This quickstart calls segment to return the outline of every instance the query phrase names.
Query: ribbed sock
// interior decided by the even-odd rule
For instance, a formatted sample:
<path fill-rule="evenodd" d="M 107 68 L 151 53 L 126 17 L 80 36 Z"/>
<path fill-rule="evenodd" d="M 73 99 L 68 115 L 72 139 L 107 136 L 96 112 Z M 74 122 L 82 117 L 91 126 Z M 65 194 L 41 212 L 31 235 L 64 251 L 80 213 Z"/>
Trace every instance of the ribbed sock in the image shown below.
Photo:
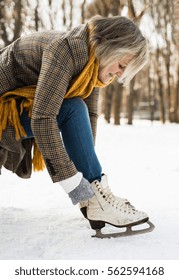
<path fill-rule="evenodd" d="M 75 205 L 80 202 L 83 201 L 87 200 L 93 197 L 94 196 L 94 192 L 89 182 L 83 177 L 79 185 L 80 186 L 78 186 L 68 194 L 71 199 L 73 204 Z"/>

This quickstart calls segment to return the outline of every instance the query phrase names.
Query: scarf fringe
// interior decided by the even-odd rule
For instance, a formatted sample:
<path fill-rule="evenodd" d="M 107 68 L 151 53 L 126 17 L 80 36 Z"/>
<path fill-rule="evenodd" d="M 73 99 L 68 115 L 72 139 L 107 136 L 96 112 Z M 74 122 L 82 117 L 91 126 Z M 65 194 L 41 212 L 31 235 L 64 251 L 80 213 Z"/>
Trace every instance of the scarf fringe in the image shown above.
<path fill-rule="evenodd" d="M 45 166 L 44 160 L 42 155 L 38 148 L 38 147 L 35 141 L 34 140 L 33 153 L 33 160 L 32 158 L 33 170 L 36 171 L 40 171 L 44 170 Z"/>
<path fill-rule="evenodd" d="M 19 114 L 17 107 L 17 101 L 18 99 L 23 97 L 23 99 L 20 105 L 20 113 L 21 115 L 24 109 L 28 111 L 29 118 L 30 117 L 31 117 L 33 101 L 34 97 L 34 90 L 35 86 L 27 86 L 29 87 L 24 87 L 5 93 L 0 99 L 0 141 L 2 138 L 3 129 L 4 131 L 8 125 L 13 126 L 15 130 L 15 137 L 17 141 L 22 137 L 26 137 L 27 136 L 25 131 L 20 121 Z M 35 171 L 39 171 L 44 170 L 45 166 L 44 160 L 42 155 L 35 141 L 35 139 L 32 147 L 33 149 L 33 156 L 32 160 L 33 170 Z"/>

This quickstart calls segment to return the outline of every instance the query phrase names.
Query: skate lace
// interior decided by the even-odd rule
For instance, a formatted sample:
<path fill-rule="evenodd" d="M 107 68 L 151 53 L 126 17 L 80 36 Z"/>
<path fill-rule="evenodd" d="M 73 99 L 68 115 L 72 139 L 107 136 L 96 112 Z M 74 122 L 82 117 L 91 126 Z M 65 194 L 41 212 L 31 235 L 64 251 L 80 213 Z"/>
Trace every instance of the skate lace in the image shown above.
<path fill-rule="evenodd" d="M 131 204 L 127 199 L 119 197 L 114 195 L 109 187 L 107 187 L 104 189 L 102 189 L 98 181 L 96 181 L 95 184 L 97 188 L 97 189 L 106 201 L 112 205 L 112 206 L 117 208 L 121 208 L 121 207 L 127 211 L 128 210 L 135 210 L 134 206 L 132 205 Z"/>

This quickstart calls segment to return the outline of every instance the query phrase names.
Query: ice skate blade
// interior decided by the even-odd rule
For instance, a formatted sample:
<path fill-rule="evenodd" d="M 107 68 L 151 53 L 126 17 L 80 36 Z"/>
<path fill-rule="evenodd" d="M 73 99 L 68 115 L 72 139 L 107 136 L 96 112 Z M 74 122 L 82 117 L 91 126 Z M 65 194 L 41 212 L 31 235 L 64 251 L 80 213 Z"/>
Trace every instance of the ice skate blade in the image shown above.
<path fill-rule="evenodd" d="M 135 235 L 144 234 L 150 232 L 152 232 L 153 231 L 155 227 L 154 224 L 153 224 L 149 221 L 145 222 L 150 226 L 144 229 L 134 230 L 132 230 L 132 227 L 134 227 L 137 225 L 128 227 L 127 228 L 125 232 L 111 233 L 103 233 L 102 234 L 101 229 L 97 229 L 96 232 L 96 234 L 91 237 L 102 238 L 100 239 L 107 238 L 112 238 L 123 237 Z"/>

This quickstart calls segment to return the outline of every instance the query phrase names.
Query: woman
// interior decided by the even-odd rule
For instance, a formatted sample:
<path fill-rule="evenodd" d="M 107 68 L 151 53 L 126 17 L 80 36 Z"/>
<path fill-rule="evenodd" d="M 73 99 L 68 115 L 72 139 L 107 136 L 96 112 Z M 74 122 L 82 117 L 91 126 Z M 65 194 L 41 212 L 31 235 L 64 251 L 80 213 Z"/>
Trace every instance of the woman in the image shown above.
<path fill-rule="evenodd" d="M 87 23 L 79 26 L 68 32 L 62 33 L 55 31 L 38 32 L 18 39 L 0 52 L 0 94 L 3 98 L 9 90 L 11 94 L 17 93 L 16 89 L 24 90 L 24 86 L 35 85 L 32 113 L 30 119 L 26 110 L 20 115 L 21 123 L 26 133 L 23 138 L 27 139 L 34 138 L 43 156 L 48 171 L 53 182 L 58 182 L 69 196 L 74 204 L 79 203 L 84 216 L 90 221 L 92 228 L 102 228 L 107 223 L 120 227 L 133 225 L 148 221 L 148 216 L 144 212 L 138 211 L 126 200 L 113 195 L 108 186 L 107 179 L 102 173 L 102 169 L 94 149 L 94 143 L 96 135 L 97 113 L 97 107 L 99 87 L 107 86 L 116 77 L 126 85 L 132 78 L 144 65 L 147 61 L 148 52 L 146 40 L 142 35 L 139 29 L 131 20 L 120 16 L 104 18 L 106 17 L 96 16 Z M 12 140 L 15 134 L 7 124 L 2 130 L 1 155 L 6 151 L 11 152 L 14 145 L 20 144 L 25 148 L 25 141 L 19 141 Z M 19 163 L 24 155 L 24 149 L 17 164 L 13 163 L 12 171 L 18 165 L 17 171 L 19 172 Z M 18 100 L 15 104 L 19 112 L 20 105 L 23 99 Z M 4 165 L 8 166 L 7 157 L 2 157 Z M 11 146 L 8 151 L 8 145 L 11 140 Z M 17 98 L 13 97 L 13 101 Z"/>

